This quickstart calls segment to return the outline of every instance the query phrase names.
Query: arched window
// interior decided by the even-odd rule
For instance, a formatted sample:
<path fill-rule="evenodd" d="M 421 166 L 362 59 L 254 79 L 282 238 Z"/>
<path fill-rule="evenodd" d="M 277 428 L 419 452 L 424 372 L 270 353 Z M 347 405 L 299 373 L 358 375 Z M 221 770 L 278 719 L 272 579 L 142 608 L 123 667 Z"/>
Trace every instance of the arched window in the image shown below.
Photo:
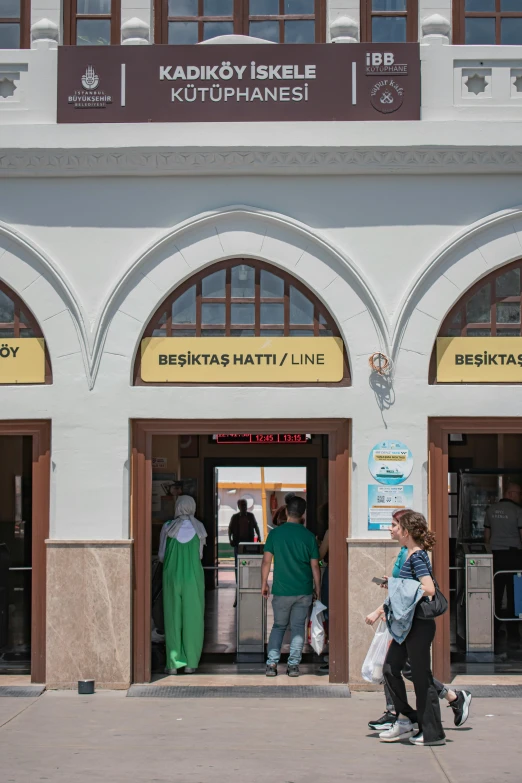
<path fill-rule="evenodd" d="M 26 305 L 7 285 L 0 281 L 0 340 L 10 338 L 43 338 L 44 336 L 35 318 Z M 46 346 L 45 348 L 45 383 L 52 383 L 52 376 L 50 359 Z M 0 376 L 0 385 L 4 383 Z"/>
<path fill-rule="evenodd" d="M 174 290 L 158 309 L 147 326 L 143 337 L 341 337 L 338 328 L 323 304 L 299 281 L 273 266 L 258 261 L 240 258 L 219 263 L 199 273 Z M 135 366 L 135 384 L 143 384 L 140 373 L 140 357 L 138 353 Z M 343 384 L 349 383 L 348 363 L 345 351 Z"/>
<path fill-rule="evenodd" d="M 219 36 L 231 34 L 248 35 L 278 43 L 312 43 L 325 41 L 326 19 L 326 0 L 159 0 L 155 5 L 155 41 L 159 44 L 195 44 Z"/>
<path fill-rule="evenodd" d="M 437 336 L 438 338 L 495 337 L 522 337 L 521 315 L 522 305 L 522 259 L 510 264 L 501 267 L 494 272 L 484 277 L 470 288 L 459 300 L 446 317 Z M 430 362 L 429 383 L 441 382 L 437 378 L 437 365 L 436 346 L 434 346 Z M 457 382 L 444 379 L 442 382 Z"/>

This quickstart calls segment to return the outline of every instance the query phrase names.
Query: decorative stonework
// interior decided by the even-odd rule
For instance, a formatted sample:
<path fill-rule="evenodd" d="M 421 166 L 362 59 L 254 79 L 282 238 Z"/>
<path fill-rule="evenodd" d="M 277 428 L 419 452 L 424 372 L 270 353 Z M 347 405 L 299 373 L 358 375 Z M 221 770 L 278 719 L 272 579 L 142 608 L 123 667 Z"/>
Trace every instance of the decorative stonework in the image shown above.
<path fill-rule="evenodd" d="M 298 174 L 353 173 L 378 171 L 382 173 L 447 171 L 453 174 L 460 172 L 522 172 L 522 151 L 522 147 L 449 148 L 439 150 L 421 147 L 404 149 L 390 148 L 317 149 L 243 150 L 218 151 L 214 150 L 167 150 L 156 151 L 126 150 L 118 153 L 99 150 L 59 151 L 7 151 L 0 155 L 0 176 L 71 176 L 85 175 L 98 176 L 168 174 L 186 174 L 191 172 L 199 174 L 240 173 L 250 174 L 255 171 Z"/>

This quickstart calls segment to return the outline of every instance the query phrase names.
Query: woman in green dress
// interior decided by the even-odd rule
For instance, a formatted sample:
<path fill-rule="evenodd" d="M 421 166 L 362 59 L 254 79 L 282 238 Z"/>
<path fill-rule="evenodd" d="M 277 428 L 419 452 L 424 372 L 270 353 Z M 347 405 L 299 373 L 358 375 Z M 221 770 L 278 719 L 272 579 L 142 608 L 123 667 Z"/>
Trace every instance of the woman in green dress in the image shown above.
<path fill-rule="evenodd" d="M 163 562 L 163 592 L 166 650 L 166 663 L 165 674 L 177 674 L 179 669 L 185 668 L 185 673 L 194 673 L 198 667 L 203 647 L 205 598 L 204 575 L 201 560 L 207 535 L 204 525 L 194 517 L 196 506 L 194 499 L 187 495 L 181 495 L 176 502 L 175 518 L 165 523 L 160 534 L 159 560 Z"/>

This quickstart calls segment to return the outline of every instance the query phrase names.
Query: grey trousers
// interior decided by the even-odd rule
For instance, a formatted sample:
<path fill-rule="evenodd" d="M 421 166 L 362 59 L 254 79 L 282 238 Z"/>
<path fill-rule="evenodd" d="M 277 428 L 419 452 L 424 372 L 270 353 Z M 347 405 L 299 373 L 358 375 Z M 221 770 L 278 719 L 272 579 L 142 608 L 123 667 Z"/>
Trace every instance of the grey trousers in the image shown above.
<path fill-rule="evenodd" d="M 391 712 L 395 712 L 395 709 L 392 696 L 387 684 L 384 680 L 384 690 L 386 701 L 386 709 Z M 439 699 L 444 699 L 448 691 L 448 688 L 435 678 L 433 678 L 433 682 L 438 695 Z M 412 681 L 411 669 L 409 659 L 402 671 L 403 676 L 410 681 Z"/>

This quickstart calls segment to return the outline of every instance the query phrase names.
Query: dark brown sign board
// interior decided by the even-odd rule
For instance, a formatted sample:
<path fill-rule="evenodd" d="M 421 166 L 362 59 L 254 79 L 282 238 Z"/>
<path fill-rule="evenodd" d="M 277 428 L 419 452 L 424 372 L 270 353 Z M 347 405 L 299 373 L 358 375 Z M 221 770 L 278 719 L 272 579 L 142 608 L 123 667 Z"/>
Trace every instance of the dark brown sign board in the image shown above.
<path fill-rule="evenodd" d="M 365 121 L 420 120 L 420 67 L 419 44 L 406 44 L 217 45 L 165 46 L 110 46 L 60 47 L 58 53 L 58 123 L 221 122 L 306 121 Z"/>

